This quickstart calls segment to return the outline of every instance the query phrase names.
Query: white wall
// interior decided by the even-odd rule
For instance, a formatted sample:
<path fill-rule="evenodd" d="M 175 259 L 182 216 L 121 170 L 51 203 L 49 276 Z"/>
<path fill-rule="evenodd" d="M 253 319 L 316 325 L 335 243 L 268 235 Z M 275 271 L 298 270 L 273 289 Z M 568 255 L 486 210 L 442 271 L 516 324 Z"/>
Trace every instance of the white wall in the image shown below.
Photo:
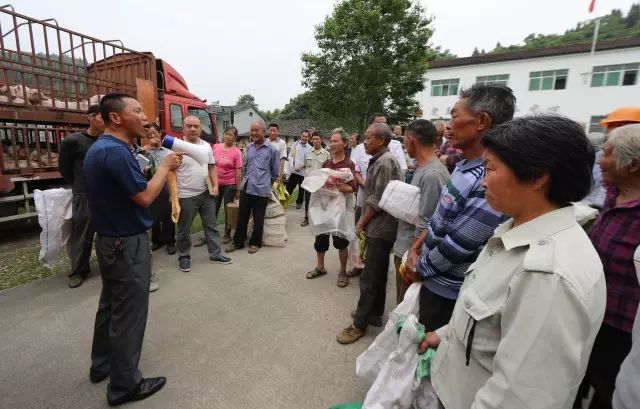
<path fill-rule="evenodd" d="M 634 86 L 591 87 L 591 73 L 594 66 L 633 63 L 640 63 L 640 47 L 634 48 L 600 51 L 593 56 L 587 53 L 548 57 L 525 60 L 511 61 L 466 66 L 430 69 L 426 75 L 425 90 L 418 96 L 425 119 L 448 118 L 450 109 L 458 98 L 457 96 L 431 97 L 431 80 L 460 78 L 460 88 L 466 88 L 475 83 L 477 75 L 510 74 L 508 86 L 513 89 L 517 99 L 516 116 L 545 112 L 553 112 L 564 115 L 588 127 L 591 116 L 604 115 L 623 105 L 640 105 L 640 72 Z M 567 87 L 563 90 L 529 91 L 529 73 L 533 71 L 555 70 L 568 69 Z"/>
<path fill-rule="evenodd" d="M 251 108 L 238 112 L 234 112 L 234 122 L 233 126 L 237 128 L 239 134 L 245 133 L 250 131 L 250 126 L 253 121 L 260 119 L 262 119 L 258 112 L 252 108 Z"/>

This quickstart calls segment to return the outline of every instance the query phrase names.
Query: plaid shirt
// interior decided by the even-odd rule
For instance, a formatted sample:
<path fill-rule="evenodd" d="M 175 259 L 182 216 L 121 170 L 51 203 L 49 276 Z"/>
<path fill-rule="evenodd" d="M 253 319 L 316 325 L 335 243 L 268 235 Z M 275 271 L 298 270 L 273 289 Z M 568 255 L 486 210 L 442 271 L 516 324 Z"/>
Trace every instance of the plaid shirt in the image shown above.
<path fill-rule="evenodd" d="M 609 188 L 602 212 L 590 232 L 589 236 L 602 261 L 607 285 L 607 306 L 604 321 L 605 323 L 628 333 L 632 332 L 633 324 L 640 300 L 640 291 L 633 260 L 635 248 L 640 244 L 640 199 L 632 201 L 616 206 L 616 199 L 619 193 L 616 188 Z"/>
<path fill-rule="evenodd" d="M 447 140 L 446 142 L 437 149 L 435 153 L 438 158 L 441 156 L 446 155 L 445 165 L 451 174 L 455 169 L 456 164 L 463 159 L 462 151 L 453 147 Z"/>

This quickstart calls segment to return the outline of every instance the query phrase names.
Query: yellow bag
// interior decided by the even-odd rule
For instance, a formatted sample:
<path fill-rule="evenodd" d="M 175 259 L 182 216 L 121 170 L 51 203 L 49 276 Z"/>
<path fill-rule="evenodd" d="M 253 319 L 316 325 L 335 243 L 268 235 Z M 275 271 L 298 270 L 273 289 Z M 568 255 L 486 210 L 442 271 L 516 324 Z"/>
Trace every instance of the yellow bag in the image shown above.
<path fill-rule="evenodd" d="M 285 210 L 288 206 L 289 194 L 284 185 L 281 181 L 275 181 L 272 185 L 272 189 L 276 197 L 283 207 Z"/>
<path fill-rule="evenodd" d="M 361 261 L 364 262 L 366 261 L 367 239 L 366 233 L 363 230 L 358 236 L 359 240 L 359 256 Z"/>

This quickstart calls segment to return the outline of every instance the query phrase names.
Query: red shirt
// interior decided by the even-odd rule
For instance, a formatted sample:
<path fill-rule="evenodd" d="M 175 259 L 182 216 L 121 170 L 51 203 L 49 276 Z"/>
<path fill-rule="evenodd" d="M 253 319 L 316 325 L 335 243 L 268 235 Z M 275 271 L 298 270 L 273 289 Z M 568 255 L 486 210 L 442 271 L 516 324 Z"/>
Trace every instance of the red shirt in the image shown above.
<path fill-rule="evenodd" d="M 218 175 L 218 181 L 219 185 L 236 185 L 236 170 L 242 168 L 242 156 L 240 150 L 235 146 L 229 149 L 225 149 L 222 143 L 213 145 L 213 149 Z"/>
<path fill-rule="evenodd" d="M 355 179 L 355 166 L 353 162 L 349 158 L 345 157 L 346 158 L 342 161 L 335 163 L 330 159 L 324 162 L 322 166 L 324 168 L 328 168 L 334 170 L 338 170 L 344 168 L 349 168 L 354 176 L 352 180 L 346 183 L 350 185 L 356 193 L 357 185 Z"/>

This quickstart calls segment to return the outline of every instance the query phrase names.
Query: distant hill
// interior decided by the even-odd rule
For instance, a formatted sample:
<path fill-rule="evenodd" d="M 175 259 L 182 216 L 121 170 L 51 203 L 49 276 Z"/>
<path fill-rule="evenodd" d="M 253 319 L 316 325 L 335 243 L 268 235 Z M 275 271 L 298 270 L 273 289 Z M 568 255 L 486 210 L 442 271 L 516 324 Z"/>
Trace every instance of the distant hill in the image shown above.
<path fill-rule="evenodd" d="M 595 23 L 594 19 L 588 21 L 578 23 L 575 28 L 566 30 L 564 34 L 530 34 L 523 40 L 525 44 L 503 46 L 499 41 L 494 49 L 487 52 L 476 47 L 471 55 L 473 56 L 547 47 L 554 46 L 592 42 Z M 610 14 L 601 17 L 598 40 L 602 40 L 625 37 L 635 37 L 640 36 L 640 2 L 632 5 L 626 15 L 623 15 L 622 11 L 618 9 L 613 9 Z"/>

